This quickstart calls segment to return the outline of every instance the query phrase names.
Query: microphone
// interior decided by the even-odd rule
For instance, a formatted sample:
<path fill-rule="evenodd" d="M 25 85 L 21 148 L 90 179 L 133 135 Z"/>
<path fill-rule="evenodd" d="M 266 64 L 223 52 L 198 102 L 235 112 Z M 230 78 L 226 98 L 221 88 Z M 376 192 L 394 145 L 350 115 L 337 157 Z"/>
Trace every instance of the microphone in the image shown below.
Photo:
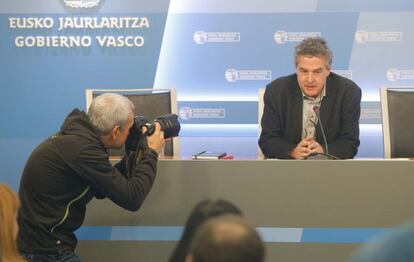
<path fill-rule="evenodd" d="M 317 117 L 317 124 L 319 124 L 321 131 L 325 146 L 325 153 L 329 155 L 327 140 L 325 134 L 324 130 L 320 116 L 320 108 L 318 106 L 314 106 L 313 109 Z"/>
<path fill-rule="evenodd" d="M 331 157 L 335 159 L 339 159 L 338 158 L 329 154 L 328 145 L 326 137 L 322 123 L 320 116 L 320 108 L 318 106 L 314 106 L 313 109 L 317 117 L 317 124 L 319 124 L 321 131 L 324 142 L 325 148 L 325 153 L 321 155 L 325 155 Z"/>

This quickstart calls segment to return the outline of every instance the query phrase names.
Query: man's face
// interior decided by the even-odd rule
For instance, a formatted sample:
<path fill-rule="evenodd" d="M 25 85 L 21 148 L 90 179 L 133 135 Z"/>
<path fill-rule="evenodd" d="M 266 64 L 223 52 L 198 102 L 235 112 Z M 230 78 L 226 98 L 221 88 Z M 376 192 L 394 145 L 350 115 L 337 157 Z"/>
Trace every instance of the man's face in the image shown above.
<path fill-rule="evenodd" d="M 134 118 L 132 114 L 131 115 L 128 120 L 127 124 L 123 130 L 120 129 L 119 126 L 115 133 L 117 133 L 116 134 L 113 139 L 114 139 L 114 143 L 113 147 L 117 149 L 122 148 L 123 144 L 124 145 L 127 138 L 129 134 L 129 131 L 132 126 L 134 122 Z"/>
<path fill-rule="evenodd" d="M 297 63 L 296 71 L 297 77 L 298 82 L 301 89 L 307 96 L 313 97 L 317 97 L 322 91 L 324 87 L 326 79 L 330 72 L 330 70 L 327 65 L 324 57 L 308 56 L 299 56 Z"/>

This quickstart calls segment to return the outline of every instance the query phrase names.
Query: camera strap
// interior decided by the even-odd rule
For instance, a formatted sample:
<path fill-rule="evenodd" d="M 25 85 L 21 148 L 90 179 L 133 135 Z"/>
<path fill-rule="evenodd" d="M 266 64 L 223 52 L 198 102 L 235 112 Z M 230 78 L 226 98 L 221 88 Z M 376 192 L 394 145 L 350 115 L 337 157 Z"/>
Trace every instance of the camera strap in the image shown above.
<path fill-rule="evenodd" d="M 136 154 L 136 161 L 139 162 L 139 161 L 142 157 L 143 152 L 148 149 L 148 146 L 147 133 L 143 133 L 138 142 L 138 144 Z"/>

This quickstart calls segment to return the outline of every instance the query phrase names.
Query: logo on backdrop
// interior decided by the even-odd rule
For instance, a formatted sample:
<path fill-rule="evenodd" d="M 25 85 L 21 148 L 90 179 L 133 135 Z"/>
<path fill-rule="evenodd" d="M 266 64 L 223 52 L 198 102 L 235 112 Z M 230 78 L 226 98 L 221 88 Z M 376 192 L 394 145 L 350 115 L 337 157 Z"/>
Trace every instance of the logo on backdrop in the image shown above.
<path fill-rule="evenodd" d="M 368 42 L 401 42 L 402 40 L 402 32 L 400 31 L 381 31 L 371 32 L 360 30 L 355 33 L 355 41 L 359 44 L 364 44 Z"/>
<path fill-rule="evenodd" d="M 283 44 L 287 42 L 299 42 L 308 37 L 315 37 L 317 36 L 321 37 L 321 32 L 292 32 L 280 31 L 276 31 L 274 34 L 274 41 L 278 44 Z"/>
<path fill-rule="evenodd" d="M 386 77 L 388 80 L 389 81 L 393 82 L 401 80 L 414 80 L 414 70 L 401 70 L 394 68 L 389 68 L 386 73 Z"/>
<path fill-rule="evenodd" d="M 365 124 L 377 124 L 381 123 L 381 110 L 376 104 L 376 102 L 368 101 L 364 102 L 362 102 L 361 106 L 360 123 Z"/>
<path fill-rule="evenodd" d="M 73 8 L 91 8 L 97 6 L 99 4 L 101 0 L 63 0 L 66 6 Z"/>
<path fill-rule="evenodd" d="M 221 119 L 225 118 L 225 109 L 223 108 L 197 108 L 185 107 L 181 107 L 179 110 L 179 115 L 182 120 L 197 119 L 206 119 L 206 118 L 210 119 L 214 118 L 217 119 Z"/>
<path fill-rule="evenodd" d="M 353 74 L 352 70 L 332 70 L 332 72 L 339 75 L 352 80 Z"/>
<path fill-rule="evenodd" d="M 197 44 L 214 43 L 229 43 L 240 42 L 240 32 L 215 32 L 196 31 L 193 35 L 194 42 Z"/>
<path fill-rule="evenodd" d="M 228 82 L 245 81 L 260 81 L 265 80 L 267 81 L 272 79 L 272 74 L 271 70 L 242 70 L 232 69 L 232 68 L 225 71 L 225 78 Z"/>

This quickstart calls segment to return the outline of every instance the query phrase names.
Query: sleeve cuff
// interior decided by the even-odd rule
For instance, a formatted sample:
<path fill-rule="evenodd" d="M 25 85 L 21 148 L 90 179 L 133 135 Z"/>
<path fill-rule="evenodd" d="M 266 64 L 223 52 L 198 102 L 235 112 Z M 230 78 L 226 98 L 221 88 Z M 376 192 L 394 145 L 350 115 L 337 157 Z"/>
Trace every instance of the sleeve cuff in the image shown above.
<path fill-rule="evenodd" d="M 149 148 L 145 150 L 144 153 L 145 155 L 149 155 L 157 159 L 158 159 L 158 153 L 154 150 L 150 148 Z"/>

